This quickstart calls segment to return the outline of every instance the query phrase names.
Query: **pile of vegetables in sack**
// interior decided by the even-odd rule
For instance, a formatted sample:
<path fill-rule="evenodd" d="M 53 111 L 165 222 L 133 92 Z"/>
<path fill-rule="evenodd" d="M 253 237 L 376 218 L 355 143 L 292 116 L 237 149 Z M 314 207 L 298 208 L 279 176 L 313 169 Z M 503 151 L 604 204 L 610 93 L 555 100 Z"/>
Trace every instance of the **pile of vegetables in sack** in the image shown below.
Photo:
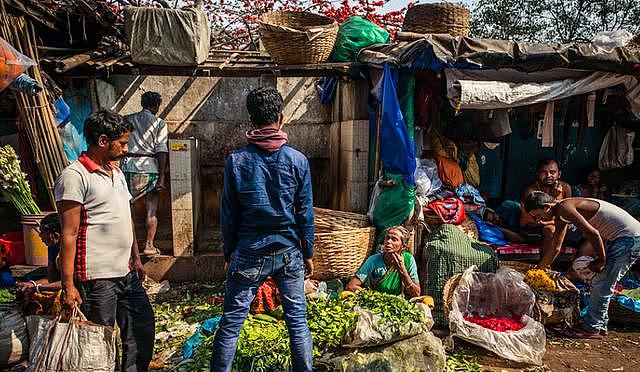
<path fill-rule="evenodd" d="M 403 340 L 413 337 L 417 337 L 423 340 L 422 344 L 431 348 L 432 357 L 437 362 L 429 362 L 437 366 L 434 370 L 444 370 L 445 356 L 441 342 L 428 331 L 433 324 L 429 307 L 422 302 L 412 303 L 399 297 L 372 291 L 363 291 L 355 293 L 344 291 L 332 296 L 323 296 L 307 302 L 307 317 L 314 344 L 314 357 L 321 365 L 313 367 L 317 369 L 350 370 L 360 363 L 375 363 L 376 356 L 368 356 L 360 352 L 356 361 L 349 352 L 357 348 L 394 344 L 388 347 L 404 348 L 398 355 L 410 353 L 412 348 L 416 358 L 424 359 L 428 357 L 427 353 L 414 342 L 402 344 Z M 238 348 L 234 362 L 234 370 L 245 371 L 276 371 L 289 370 L 291 365 L 291 357 L 289 349 L 289 337 L 285 323 L 282 319 L 281 304 L 268 314 L 250 314 L 246 320 L 239 337 Z M 207 320 L 194 336 L 185 343 L 184 358 L 173 370 L 182 371 L 199 371 L 207 368 L 211 357 L 213 339 L 220 317 Z M 395 363 L 406 363 L 405 359 L 400 359 Z"/>
<path fill-rule="evenodd" d="M 480 273 L 473 265 L 463 273 L 457 286 L 454 291 L 449 314 L 449 325 L 451 336 L 459 338 L 491 351 L 504 358 L 518 362 L 541 365 L 546 345 L 546 335 L 544 325 L 530 317 L 535 304 L 535 295 L 529 286 L 524 283 L 524 275 L 510 268 L 501 268 L 495 273 Z"/>

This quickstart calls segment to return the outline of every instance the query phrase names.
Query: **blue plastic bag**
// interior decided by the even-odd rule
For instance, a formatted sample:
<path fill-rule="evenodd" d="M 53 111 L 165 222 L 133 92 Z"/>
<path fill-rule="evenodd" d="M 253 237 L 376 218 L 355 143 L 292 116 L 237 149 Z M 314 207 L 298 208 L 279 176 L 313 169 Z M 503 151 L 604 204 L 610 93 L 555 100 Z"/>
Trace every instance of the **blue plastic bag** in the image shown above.
<path fill-rule="evenodd" d="M 208 319 L 203 322 L 198 330 L 184 343 L 183 350 L 183 358 L 187 359 L 191 358 L 197 349 L 204 341 L 206 335 L 210 335 L 214 333 L 217 328 L 219 321 L 220 323 L 221 316 L 218 316 Z"/>
<path fill-rule="evenodd" d="M 474 213 L 468 213 L 467 215 L 471 217 L 478 229 L 479 235 L 479 240 L 485 242 L 499 246 L 507 245 L 508 243 L 505 238 L 501 230 L 494 226 L 486 223 L 482 218 Z"/>

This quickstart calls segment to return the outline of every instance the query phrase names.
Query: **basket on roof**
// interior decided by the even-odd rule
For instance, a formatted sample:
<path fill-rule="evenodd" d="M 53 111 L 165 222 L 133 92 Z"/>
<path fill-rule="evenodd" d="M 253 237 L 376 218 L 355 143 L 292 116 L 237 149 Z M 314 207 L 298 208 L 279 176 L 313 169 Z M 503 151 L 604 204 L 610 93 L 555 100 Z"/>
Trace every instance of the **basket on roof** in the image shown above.
<path fill-rule="evenodd" d="M 326 62 L 332 50 L 337 37 L 338 25 L 336 21 L 327 17 L 307 12 L 287 11 L 264 13 L 259 20 L 261 40 L 274 62 L 281 64 L 312 64 Z"/>
<path fill-rule="evenodd" d="M 470 12 L 465 6 L 449 3 L 435 3 L 431 4 L 421 4 L 411 7 L 406 14 L 402 30 L 406 32 L 411 32 L 423 34 L 449 34 L 453 36 L 468 36 L 469 32 L 469 24 Z"/>
<path fill-rule="evenodd" d="M 314 208 L 314 222 L 316 230 L 314 237 L 314 279 L 323 280 L 338 278 L 348 278 L 354 275 L 367 258 L 371 252 L 375 236 L 376 227 L 370 227 L 368 219 L 365 215 L 319 208 Z"/>

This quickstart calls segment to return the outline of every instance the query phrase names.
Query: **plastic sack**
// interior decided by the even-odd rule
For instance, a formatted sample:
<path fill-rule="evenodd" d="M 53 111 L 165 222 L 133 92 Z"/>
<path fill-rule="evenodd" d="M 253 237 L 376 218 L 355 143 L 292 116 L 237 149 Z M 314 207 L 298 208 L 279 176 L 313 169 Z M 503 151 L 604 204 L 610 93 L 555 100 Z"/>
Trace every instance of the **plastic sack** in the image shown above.
<path fill-rule="evenodd" d="M 22 313 L 20 306 L 13 304 L 0 304 L 0 368 L 4 368 L 24 360 L 28 356 L 29 342 L 26 325 Z"/>
<path fill-rule="evenodd" d="M 221 319 L 221 316 L 217 316 L 212 318 L 205 320 L 194 334 L 190 338 L 185 341 L 183 348 L 183 359 L 187 359 L 191 358 L 194 354 L 196 350 L 205 340 L 205 336 L 213 334 L 216 330 Z"/>
<path fill-rule="evenodd" d="M 420 202 L 421 205 L 425 206 L 429 204 L 429 196 L 431 195 L 443 187 L 442 181 L 439 179 L 437 165 L 433 159 L 416 159 L 417 166 L 414 175 L 416 184 L 415 189 L 416 197 Z"/>
<path fill-rule="evenodd" d="M 380 194 L 377 198 L 375 204 L 375 208 L 372 214 L 372 222 L 379 230 L 384 230 L 388 227 L 402 225 L 411 214 L 414 208 L 415 196 L 414 186 L 407 183 L 402 175 L 386 173 L 385 177 L 385 181 L 391 185 L 387 187 L 381 187 Z"/>
<path fill-rule="evenodd" d="M 30 346 L 28 371 L 46 372 L 83 371 L 113 371 L 115 362 L 115 340 L 116 332 L 114 328 L 89 322 L 79 310 L 75 309 L 68 323 L 62 323 L 60 316 L 54 318 L 42 316 L 27 316 L 27 324 L 31 342 Z"/>
<path fill-rule="evenodd" d="M 532 312 L 532 317 L 546 325 L 563 323 L 568 325 L 572 325 L 576 323 L 579 317 L 579 307 L 580 295 L 579 291 L 571 281 L 556 271 L 546 270 L 547 274 L 556 284 L 556 291 L 548 291 L 532 288 L 536 298 L 536 302 Z"/>
<path fill-rule="evenodd" d="M 626 45 L 633 39 L 634 35 L 630 32 L 626 30 L 617 30 L 613 31 L 600 31 L 593 37 L 592 42 L 600 47 L 607 48 L 622 47 Z"/>
<path fill-rule="evenodd" d="M 473 213 L 469 213 L 468 216 L 470 216 L 478 229 L 479 235 L 479 240 L 485 242 L 499 246 L 503 246 L 508 244 L 501 230 L 495 226 L 487 223 L 479 216 Z"/>
<path fill-rule="evenodd" d="M 33 60 L 17 51 L 17 50 L 6 41 L 0 37 L 0 91 L 5 89 L 22 73 L 32 66 L 37 65 Z"/>
<path fill-rule="evenodd" d="M 381 316 L 370 311 L 356 307 L 355 310 L 358 315 L 358 319 L 355 328 L 345 336 L 343 343 L 343 347 L 353 348 L 377 346 L 391 343 L 400 340 L 405 339 L 430 330 L 434 323 L 429 307 L 421 302 L 414 305 L 423 313 L 423 320 L 421 323 L 410 321 L 405 324 L 391 323 L 385 323 L 381 322 Z"/>
<path fill-rule="evenodd" d="M 476 267 L 472 266 L 463 273 L 458 286 L 454 291 L 451 311 L 449 315 L 449 324 L 452 337 L 457 337 L 491 351 L 504 358 L 522 363 L 541 364 L 546 349 L 546 336 L 544 326 L 529 316 L 534 306 L 535 296 L 530 287 L 523 282 L 524 275 L 514 270 L 507 268 L 499 269 L 495 274 L 475 272 Z M 465 320 L 464 316 L 475 312 L 479 314 L 493 314 L 497 316 L 521 316 L 521 320 L 524 326 L 521 330 L 501 332 L 491 330 Z"/>
<path fill-rule="evenodd" d="M 390 35 L 387 31 L 368 20 L 358 16 L 354 16 L 349 18 L 340 25 L 335 43 L 334 48 L 329 58 L 330 61 L 339 62 L 353 62 L 357 61 L 357 55 L 361 49 L 374 44 L 383 44 L 388 43 L 390 39 Z"/>
<path fill-rule="evenodd" d="M 602 146 L 599 153 L 598 164 L 600 170 L 608 170 L 625 167 L 631 165 L 634 159 L 634 150 L 632 145 L 635 137 L 635 132 L 614 125 L 609 130 L 605 136 Z"/>
<path fill-rule="evenodd" d="M 360 349 L 356 352 L 341 351 L 342 355 L 335 356 L 335 354 L 327 353 L 322 357 L 314 359 L 314 366 L 325 367 L 317 369 L 336 371 L 354 372 L 385 371 L 383 372 L 405 371 L 441 372 L 445 370 L 446 364 L 446 354 L 441 340 L 430 332 L 423 332 L 413 337 L 384 346 L 364 349 Z"/>

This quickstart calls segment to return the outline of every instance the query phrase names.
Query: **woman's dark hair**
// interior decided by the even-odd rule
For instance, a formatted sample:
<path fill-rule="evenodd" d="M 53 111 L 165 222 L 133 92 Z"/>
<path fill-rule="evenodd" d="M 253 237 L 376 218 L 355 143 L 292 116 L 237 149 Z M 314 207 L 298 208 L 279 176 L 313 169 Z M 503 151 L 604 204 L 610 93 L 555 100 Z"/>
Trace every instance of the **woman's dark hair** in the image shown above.
<path fill-rule="evenodd" d="M 539 209 L 545 208 L 545 204 L 552 203 L 556 200 L 553 197 L 543 192 L 539 191 L 534 191 L 529 194 L 526 198 L 524 202 L 524 210 L 528 213 L 534 210 Z"/>
<path fill-rule="evenodd" d="M 40 222 L 40 232 L 46 230 L 51 232 L 61 234 L 61 224 L 57 213 L 52 213 L 43 218 Z"/>
<path fill-rule="evenodd" d="M 266 126 L 278 122 L 283 106 L 283 99 L 280 93 L 275 88 L 258 88 L 251 91 L 247 96 L 246 105 L 252 122 L 255 126 L 260 127 Z"/>
<path fill-rule="evenodd" d="M 591 173 L 592 173 L 595 171 L 600 171 L 598 167 L 592 166 L 589 167 L 585 169 L 584 169 L 580 177 L 579 182 L 579 183 L 583 184 L 587 184 L 588 183 L 588 179 Z"/>
<path fill-rule="evenodd" d="M 113 111 L 107 109 L 103 109 L 90 115 L 84 122 L 84 135 L 89 145 L 97 145 L 101 135 L 105 135 L 110 141 L 114 141 L 122 137 L 126 132 L 130 132 L 133 126 L 120 115 Z"/>
<path fill-rule="evenodd" d="M 161 96 L 158 92 L 149 91 L 144 93 L 141 96 L 141 105 L 143 108 L 150 109 L 154 109 L 160 105 L 161 101 Z"/>

